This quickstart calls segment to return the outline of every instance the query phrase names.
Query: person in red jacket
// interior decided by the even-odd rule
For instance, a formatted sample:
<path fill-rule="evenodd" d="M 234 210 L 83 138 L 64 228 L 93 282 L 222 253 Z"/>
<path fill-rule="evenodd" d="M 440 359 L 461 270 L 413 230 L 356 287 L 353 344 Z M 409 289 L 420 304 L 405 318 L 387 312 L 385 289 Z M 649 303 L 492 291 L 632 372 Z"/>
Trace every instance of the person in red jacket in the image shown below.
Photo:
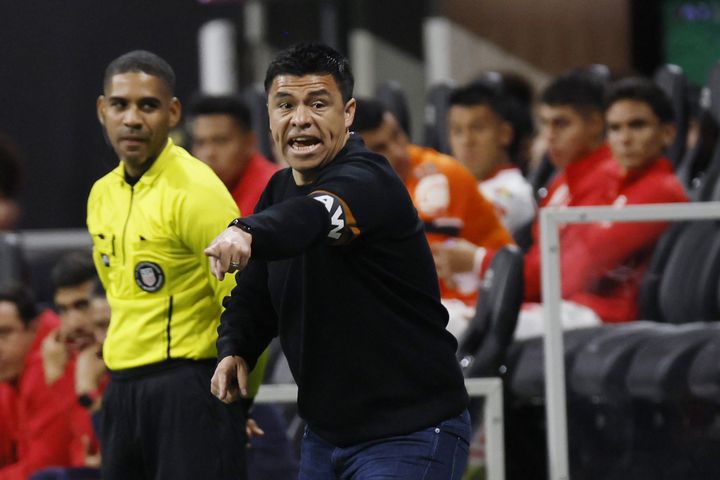
<path fill-rule="evenodd" d="M 38 314 L 32 296 L 25 286 L 18 285 L 0 286 L 0 480 L 24 480 L 36 471 L 49 466 L 71 466 L 72 413 L 76 402 L 72 375 L 67 372 L 50 385 L 45 382 L 42 363 L 41 344 L 48 334 L 59 325 L 59 319 L 54 313 L 48 310 Z"/>
<path fill-rule="evenodd" d="M 256 151 L 257 138 L 251 127 L 251 118 L 249 110 L 239 97 L 232 96 L 203 96 L 196 98 L 189 106 L 189 123 L 192 142 L 192 154 L 210 166 L 227 187 L 238 205 L 242 216 L 251 214 L 266 184 L 279 167 Z"/>
<path fill-rule="evenodd" d="M 579 73 L 570 73 L 556 78 L 542 93 L 539 111 L 540 134 L 547 147 L 547 153 L 551 162 L 558 171 L 548 187 L 548 193 L 540 201 L 539 207 L 559 206 L 601 205 L 609 203 L 612 197 L 611 186 L 615 178 L 615 168 L 609 147 L 604 143 L 603 90 L 600 84 L 587 76 Z M 536 218 L 532 230 L 532 244 L 525 256 L 525 300 L 530 301 L 540 301 L 540 256 L 538 223 Z M 478 248 L 460 240 L 444 248 L 444 266 L 439 270 L 447 275 L 473 270 L 473 259 L 478 257 Z M 484 257 L 483 267 L 488 264 L 493 252 L 489 250 Z M 475 270 L 475 274 L 482 275 L 484 269 Z"/>
<path fill-rule="evenodd" d="M 611 192 L 612 205 L 620 208 L 626 205 L 685 202 L 689 199 L 674 173 L 673 166 L 663 153 L 675 136 L 674 113 L 670 102 L 661 89 L 649 80 L 641 78 L 628 78 L 613 84 L 608 94 L 606 114 L 607 136 L 617 167 L 617 180 Z M 619 322 L 637 319 L 637 302 L 641 279 L 648 266 L 653 249 L 658 239 L 668 226 L 667 222 L 607 223 L 579 225 L 569 228 L 566 234 L 567 239 L 561 247 L 562 289 L 564 298 L 593 309 L 604 322 Z"/>
<path fill-rule="evenodd" d="M 100 284 L 90 251 L 73 251 L 62 256 L 52 270 L 51 276 L 54 287 L 54 304 L 62 323 L 42 341 L 43 366 L 46 383 L 52 384 L 68 371 L 73 376 L 77 401 L 73 414 L 72 466 L 100 467 L 99 443 L 90 416 L 99 409 L 101 396 L 109 379 L 101 354 L 102 341 L 99 337 L 103 328 L 96 323 L 109 324 L 109 312 L 99 312 L 97 307 L 107 306 L 107 300 Z"/>

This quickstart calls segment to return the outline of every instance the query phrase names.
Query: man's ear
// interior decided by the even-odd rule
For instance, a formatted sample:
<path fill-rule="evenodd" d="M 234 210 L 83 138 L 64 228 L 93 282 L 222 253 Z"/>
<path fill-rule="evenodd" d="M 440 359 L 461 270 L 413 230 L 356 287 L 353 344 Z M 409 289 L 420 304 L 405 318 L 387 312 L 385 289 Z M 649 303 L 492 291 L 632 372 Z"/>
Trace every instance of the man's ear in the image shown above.
<path fill-rule="evenodd" d="M 500 125 L 499 134 L 500 140 L 500 144 L 505 148 L 509 147 L 513 141 L 514 135 L 514 127 L 510 122 L 504 121 Z"/>
<path fill-rule="evenodd" d="M 105 126 L 105 118 L 104 120 L 105 112 L 105 99 L 104 95 L 99 95 L 96 101 L 96 111 L 98 119 L 101 125 Z"/>
<path fill-rule="evenodd" d="M 604 116 L 601 112 L 594 111 L 587 114 L 586 118 L 586 122 L 590 129 L 594 137 L 603 137 L 605 129 L 605 123 Z"/>
<path fill-rule="evenodd" d="M 676 124 L 670 122 L 666 122 L 661 125 L 662 132 L 663 144 L 664 148 L 670 147 L 675 139 L 675 136 L 677 132 Z"/>
<path fill-rule="evenodd" d="M 353 97 L 344 105 L 344 111 L 345 125 L 346 129 L 350 128 L 353 122 L 356 108 L 356 101 Z"/>
<path fill-rule="evenodd" d="M 179 123 L 181 118 L 182 108 L 181 103 L 177 97 L 173 97 L 170 101 L 169 109 L 170 117 L 169 122 L 170 120 L 170 129 L 175 128 Z"/>

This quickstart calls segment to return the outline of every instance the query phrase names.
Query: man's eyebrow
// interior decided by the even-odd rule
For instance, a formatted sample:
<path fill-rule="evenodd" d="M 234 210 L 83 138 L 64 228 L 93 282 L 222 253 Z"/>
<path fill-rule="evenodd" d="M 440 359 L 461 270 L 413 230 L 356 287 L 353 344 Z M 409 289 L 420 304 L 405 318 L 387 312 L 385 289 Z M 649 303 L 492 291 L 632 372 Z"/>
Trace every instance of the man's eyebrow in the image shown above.
<path fill-rule="evenodd" d="M 293 96 L 291 93 L 282 91 L 276 91 L 272 97 L 278 99 L 292 98 Z"/>
<path fill-rule="evenodd" d="M 142 97 L 137 101 L 140 103 L 145 103 L 149 102 L 156 103 L 161 103 L 162 101 L 160 98 L 152 96 L 145 96 L 147 97 Z M 109 100 L 124 101 L 131 101 L 127 97 L 120 95 L 115 95 L 107 97 Z"/>
<path fill-rule="evenodd" d="M 323 88 L 321 89 L 316 90 L 309 92 L 308 93 L 308 97 L 329 97 L 332 95 L 331 94 L 327 89 Z"/>
<path fill-rule="evenodd" d="M 331 96 L 330 92 L 327 89 L 323 88 L 322 89 L 314 90 L 307 93 L 307 96 L 313 97 L 322 96 Z M 274 95 L 275 98 L 279 98 L 294 97 L 291 93 L 280 90 L 278 90 Z"/>

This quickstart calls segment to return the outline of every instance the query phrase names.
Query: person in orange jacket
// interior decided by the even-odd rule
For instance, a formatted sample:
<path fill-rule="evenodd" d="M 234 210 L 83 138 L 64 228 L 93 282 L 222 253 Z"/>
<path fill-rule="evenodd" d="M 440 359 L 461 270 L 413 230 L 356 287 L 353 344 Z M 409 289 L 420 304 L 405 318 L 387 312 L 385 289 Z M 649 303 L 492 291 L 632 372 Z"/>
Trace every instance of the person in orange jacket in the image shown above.
<path fill-rule="evenodd" d="M 393 115 L 380 102 L 370 99 L 358 99 L 355 118 L 352 129 L 361 135 L 368 149 L 385 156 L 404 183 L 423 222 L 430 245 L 436 252 L 438 246 L 461 238 L 479 247 L 497 249 L 512 242 L 511 236 L 503 226 L 492 203 L 483 197 L 478 190 L 476 178 L 461 164 L 453 158 L 431 149 L 410 144 L 406 135 Z M 475 302 L 479 280 L 476 275 L 457 275 L 440 280 L 442 299 L 459 299 L 472 306 Z M 485 256 L 479 254 L 474 261 L 482 265 Z"/>

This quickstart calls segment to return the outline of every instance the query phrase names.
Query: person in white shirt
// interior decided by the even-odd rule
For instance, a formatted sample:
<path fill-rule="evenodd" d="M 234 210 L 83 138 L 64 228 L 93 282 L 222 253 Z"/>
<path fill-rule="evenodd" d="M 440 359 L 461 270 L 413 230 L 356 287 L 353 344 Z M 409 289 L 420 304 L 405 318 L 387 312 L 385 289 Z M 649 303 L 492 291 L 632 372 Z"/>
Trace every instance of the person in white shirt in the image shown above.
<path fill-rule="evenodd" d="M 513 234 L 534 219 L 536 208 L 532 187 L 512 159 L 517 155 L 520 143 L 512 121 L 512 110 L 515 99 L 481 83 L 477 82 L 467 86 L 455 89 L 451 94 L 448 114 L 449 140 L 452 155 L 464 164 L 478 180 L 480 192 L 493 203 L 505 227 Z"/>

